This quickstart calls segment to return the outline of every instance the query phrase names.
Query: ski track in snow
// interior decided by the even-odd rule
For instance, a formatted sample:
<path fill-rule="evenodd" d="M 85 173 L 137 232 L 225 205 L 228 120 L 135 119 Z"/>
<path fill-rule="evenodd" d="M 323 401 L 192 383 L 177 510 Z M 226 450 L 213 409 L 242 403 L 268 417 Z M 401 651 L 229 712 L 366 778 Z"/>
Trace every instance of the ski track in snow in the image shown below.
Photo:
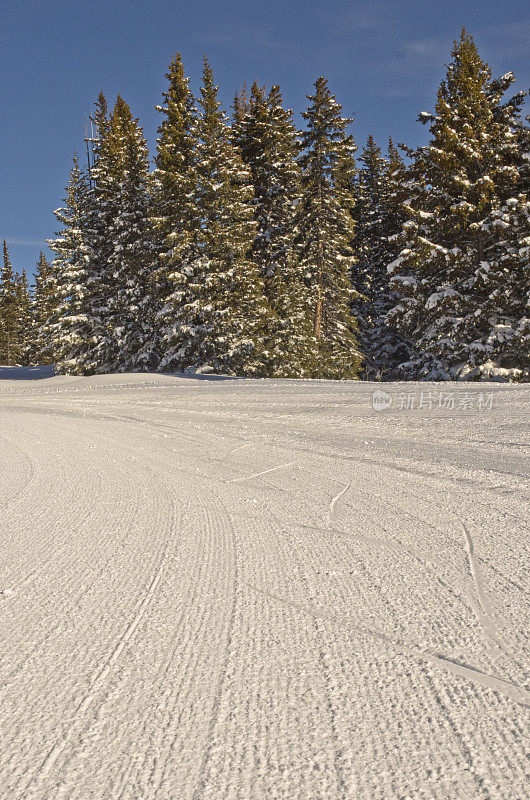
<path fill-rule="evenodd" d="M 524 741 L 530 703 L 528 667 L 528 557 L 525 441 L 530 391 L 526 386 L 487 386 L 494 394 L 493 409 L 481 413 L 372 411 L 373 385 L 319 381 L 211 380 L 147 374 L 56 378 L 3 368 L 0 389 L 0 800 L 15 800 L 491 800 L 520 800 L 527 795 Z M 471 395 L 485 386 L 465 385 Z M 387 385 L 395 395 L 405 387 Z"/>
<path fill-rule="evenodd" d="M 474 545 L 469 531 L 466 525 L 462 523 L 465 536 L 465 548 L 468 560 L 470 572 L 474 583 L 479 604 L 482 611 L 485 616 L 489 616 L 490 614 L 489 604 L 482 590 L 481 585 L 478 566 L 474 554 Z"/>
<path fill-rule="evenodd" d="M 333 516 L 335 507 L 337 503 L 344 494 L 350 489 L 351 485 L 351 481 L 349 481 L 345 488 L 344 488 L 331 500 L 329 508 L 329 512 L 330 522 Z"/>
<path fill-rule="evenodd" d="M 295 464 L 297 462 L 287 462 L 289 463 L 279 465 L 262 471 L 251 474 L 251 475 L 233 479 L 233 482 L 237 482 L 241 481 L 248 480 L 279 470 L 284 469 Z"/>
<path fill-rule="evenodd" d="M 35 779 L 40 779 L 48 774 L 62 751 L 66 745 L 76 723 L 86 712 L 95 698 L 97 685 L 105 680 L 110 672 L 112 667 L 119 657 L 136 630 L 155 592 L 162 575 L 165 564 L 166 545 L 159 564 L 145 594 L 141 599 L 134 612 L 133 616 L 109 656 L 91 679 L 88 692 L 75 710 L 69 724 L 68 732 L 56 742 L 47 755 L 43 763 L 35 774 Z M 26 790 L 33 781 L 32 776 L 25 786 Z"/>

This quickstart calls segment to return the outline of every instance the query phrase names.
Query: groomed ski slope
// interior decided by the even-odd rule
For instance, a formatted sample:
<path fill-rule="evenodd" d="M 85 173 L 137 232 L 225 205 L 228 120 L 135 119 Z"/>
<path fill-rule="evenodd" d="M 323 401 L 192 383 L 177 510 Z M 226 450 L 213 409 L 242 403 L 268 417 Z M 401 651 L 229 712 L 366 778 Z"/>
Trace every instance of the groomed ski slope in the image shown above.
<path fill-rule="evenodd" d="M 529 387 L 511 385 L 383 385 L 331 382 L 200 379 L 144 374 L 22 380 L 51 372 L 2 369 L 0 384 L 0 797 L 9 800 L 257 800 L 272 798 L 291 800 L 502 800 L 527 798 L 524 751 L 530 701 L 528 678 L 528 549 L 525 490 L 528 467 L 523 446 L 528 414 Z M 453 391 L 460 408 L 399 410 L 398 393 Z M 394 398 L 391 408 L 378 412 L 372 408 L 372 391 L 385 388 Z M 492 408 L 477 409 L 479 392 L 493 393 Z"/>

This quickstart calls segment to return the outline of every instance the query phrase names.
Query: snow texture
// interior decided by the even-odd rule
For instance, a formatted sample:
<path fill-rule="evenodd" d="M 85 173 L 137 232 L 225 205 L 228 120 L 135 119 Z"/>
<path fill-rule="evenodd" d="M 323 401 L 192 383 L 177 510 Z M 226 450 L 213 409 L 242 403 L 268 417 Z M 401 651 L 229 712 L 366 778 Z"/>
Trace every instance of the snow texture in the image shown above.
<path fill-rule="evenodd" d="M 528 606 L 524 569 L 527 558 L 524 483 L 527 472 L 523 436 L 528 420 L 528 386 L 469 384 L 458 407 L 398 410 L 397 393 L 448 393 L 448 384 L 383 384 L 394 400 L 385 411 L 372 410 L 372 393 L 382 385 L 350 382 L 250 380 L 141 374 L 37 377 L 34 370 L 2 369 L 0 385 L 0 667 L 1 674 L 0 791 L 1 800 L 262 800 L 269 797 L 290 800 L 417 800 L 521 800 L 525 795 L 523 738 L 530 697 L 527 684 Z M 494 393 L 489 404 L 477 411 L 480 392 Z"/>

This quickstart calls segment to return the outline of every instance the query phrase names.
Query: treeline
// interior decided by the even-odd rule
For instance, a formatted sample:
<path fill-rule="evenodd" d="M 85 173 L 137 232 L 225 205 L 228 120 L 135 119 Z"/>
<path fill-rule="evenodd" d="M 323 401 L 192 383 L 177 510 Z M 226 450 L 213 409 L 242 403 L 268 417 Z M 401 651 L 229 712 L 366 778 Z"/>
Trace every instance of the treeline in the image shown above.
<path fill-rule="evenodd" d="M 110 112 L 101 93 L 93 117 L 95 133 L 89 141 L 90 163 L 83 169 L 74 157 L 65 206 L 55 212 L 62 229 L 49 244 L 55 256 L 50 266 L 41 254 L 33 289 L 12 271 L 6 244 L 0 288 L 0 363 L 56 363 L 59 371 L 79 374 L 146 370 L 215 372 L 247 376 L 316 378 L 526 380 L 529 376 L 530 129 L 522 114 L 525 93 L 503 99 L 515 79 L 511 73 L 494 80 L 470 36 L 464 29 L 453 47 L 446 77 L 439 88 L 434 113 L 420 113 L 420 121 L 430 127 L 430 143 L 414 150 L 390 141 L 384 155 L 371 136 L 358 159 L 349 123 L 323 77 L 317 80 L 304 113 L 305 129 L 299 132 L 277 86 L 237 92 L 230 120 L 221 107 L 212 71 L 205 59 L 199 98 L 192 96 L 179 54 L 170 65 L 162 102 L 154 171 L 141 127 L 121 96 Z"/>

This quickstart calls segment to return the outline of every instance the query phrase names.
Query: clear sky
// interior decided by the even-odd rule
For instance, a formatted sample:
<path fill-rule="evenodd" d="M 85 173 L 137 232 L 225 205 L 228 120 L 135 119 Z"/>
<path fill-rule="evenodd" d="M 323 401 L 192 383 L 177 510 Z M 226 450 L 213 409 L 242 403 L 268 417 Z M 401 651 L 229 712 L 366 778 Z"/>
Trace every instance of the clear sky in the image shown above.
<path fill-rule="evenodd" d="M 168 63 L 176 51 L 181 51 L 192 89 L 198 92 L 203 54 L 209 56 L 227 108 L 241 82 L 280 83 L 287 105 L 296 111 L 296 122 L 317 77 L 324 74 L 347 115 L 355 117 L 352 131 L 361 147 L 370 132 L 384 145 L 388 135 L 412 145 L 425 141 L 426 131 L 416 120 L 419 111 L 432 109 L 435 93 L 447 63 L 452 40 L 457 37 L 463 23 L 475 37 L 481 53 L 497 75 L 512 70 L 518 78 L 518 89 L 530 85 L 530 8 L 523 0 L 352 0 L 0 0 L 1 121 L 0 126 L 1 181 L 0 196 L 0 238 L 7 238 L 16 268 L 31 271 L 45 240 L 57 229 L 53 209 L 61 205 L 73 151 L 83 154 L 84 121 L 101 89 L 112 103 L 120 91 L 142 123 L 153 152 L 159 116 L 153 107 L 161 100 Z"/>

